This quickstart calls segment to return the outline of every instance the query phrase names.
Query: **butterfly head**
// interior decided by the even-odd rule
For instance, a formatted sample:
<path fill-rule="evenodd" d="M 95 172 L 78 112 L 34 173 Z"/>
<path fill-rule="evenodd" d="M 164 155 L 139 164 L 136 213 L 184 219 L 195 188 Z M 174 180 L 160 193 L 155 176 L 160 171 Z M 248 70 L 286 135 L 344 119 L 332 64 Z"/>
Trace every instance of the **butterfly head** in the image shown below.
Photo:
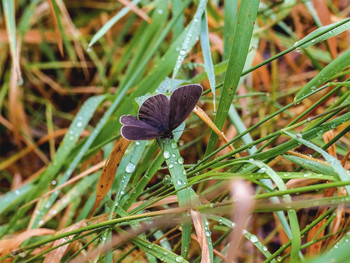
<path fill-rule="evenodd" d="M 174 136 L 173 135 L 172 131 L 170 130 L 165 132 L 164 133 L 162 137 L 162 138 L 166 138 L 173 139 Z"/>

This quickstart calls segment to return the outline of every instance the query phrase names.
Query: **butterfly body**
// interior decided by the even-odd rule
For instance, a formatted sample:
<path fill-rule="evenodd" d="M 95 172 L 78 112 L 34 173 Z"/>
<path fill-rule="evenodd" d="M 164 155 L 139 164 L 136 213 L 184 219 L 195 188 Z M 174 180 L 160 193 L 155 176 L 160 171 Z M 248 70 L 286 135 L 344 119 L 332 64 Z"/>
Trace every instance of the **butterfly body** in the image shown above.
<path fill-rule="evenodd" d="M 121 116 L 120 121 L 123 125 L 121 129 L 121 134 L 125 139 L 132 140 L 145 140 L 159 138 L 168 138 L 172 139 L 173 135 L 172 131 L 178 127 L 187 117 L 191 112 L 197 103 L 202 93 L 203 89 L 200 85 L 193 84 L 180 87 L 174 91 L 169 100 L 164 94 L 158 94 L 147 99 L 141 106 L 138 113 L 138 118 L 131 115 L 125 115 Z"/>

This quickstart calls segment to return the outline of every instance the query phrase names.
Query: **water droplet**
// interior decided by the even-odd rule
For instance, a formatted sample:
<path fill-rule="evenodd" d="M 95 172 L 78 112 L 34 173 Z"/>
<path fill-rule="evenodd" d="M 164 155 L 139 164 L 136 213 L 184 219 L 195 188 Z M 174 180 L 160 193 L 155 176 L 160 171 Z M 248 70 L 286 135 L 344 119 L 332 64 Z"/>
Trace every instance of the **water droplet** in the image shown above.
<path fill-rule="evenodd" d="M 180 52 L 180 56 L 181 54 L 182 56 L 186 54 L 186 50 L 182 49 Z"/>
<path fill-rule="evenodd" d="M 174 158 L 177 156 L 173 153 L 172 156 Z"/>
<path fill-rule="evenodd" d="M 86 51 L 88 52 L 88 53 L 92 51 L 92 50 L 91 46 L 89 46 Z"/>
<path fill-rule="evenodd" d="M 158 12 L 158 14 L 161 14 L 159 15 L 163 14 L 163 10 L 159 9 Z"/>
<path fill-rule="evenodd" d="M 179 256 L 175 258 L 176 262 L 183 262 L 183 258 L 180 256 Z"/>
<path fill-rule="evenodd" d="M 206 236 L 209 237 L 211 236 L 211 232 L 210 231 L 206 231 Z"/>
<path fill-rule="evenodd" d="M 52 185 L 56 185 L 57 181 L 56 183 L 56 180 L 52 180 L 51 183 Z"/>
<path fill-rule="evenodd" d="M 169 165 L 169 169 L 171 169 L 175 166 L 172 164 L 171 164 Z"/>
<path fill-rule="evenodd" d="M 165 159 L 169 159 L 170 157 L 170 153 L 168 151 L 164 151 L 163 155 Z"/>
<path fill-rule="evenodd" d="M 133 163 L 129 162 L 126 167 L 126 172 L 128 173 L 132 173 L 135 169 L 135 165 Z"/>
<path fill-rule="evenodd" d="M 174 141 L 171 142 L 171 147 L 174 149 L 178 148 L 177 147 L 177 143 Z"/>
<path fill-rule="evenodd" d="M 135 142 L 136 145 L 140 145 L 140 142 L 138 141 Z"/>
<path fill-rule="evenodd" d="M 323 130 L 318 130 L 320 131 L 316 131 L 318 132 L 316 133 L 318 136 L 323 135 Z"/>
<path fill-rule="evenodd" d="M 296 137 L 301 138 L 302 138 L 302 134 L 301 133 L 297 133 L 296 136 Z"/>
<path fill-rule="evenodd" d="M 184 159 L 181 157 L 178 158 L 178 163 L 181 164 L 185 163 L 184 162 Z"/>
<path fill-rule="evenodd" d="M 17 84 L 18 86 L 22 86 L 24 82 L 22 77 L 21 77 L 17 80 Z"/>
<path fill-rule="evenodd" d="M 182 185 L 182 184 L 181 180 L 178 180 L 177 183 L 178 185 Z"/>
<path fill-rule="evenodd" d="M 252 235 L 250 239 L 250 241 L 254 243 L 258 242 L 258 239 L 256 235 Z"/>

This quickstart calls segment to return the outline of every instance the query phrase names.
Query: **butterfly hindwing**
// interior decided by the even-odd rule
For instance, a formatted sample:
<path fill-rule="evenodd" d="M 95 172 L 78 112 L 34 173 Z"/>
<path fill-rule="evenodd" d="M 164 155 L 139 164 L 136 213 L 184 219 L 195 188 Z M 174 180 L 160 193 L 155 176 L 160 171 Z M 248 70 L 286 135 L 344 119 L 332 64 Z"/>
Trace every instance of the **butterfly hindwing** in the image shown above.
<path fill-rule="evenodd" d="M 198 101 L 204 89 L 200 85 L 194 84 L 190 85 L 182 86 L 176 89 L 172 94 L 170 98 L 170 106 L 169 127 L 172 131 L 176 128 L 184 121 L 194 108 Z"/>
<path fill-rule="evenodd" d="M 125 115 L 121 116 L 120 121 L 123 125 L 121 129 L 121 134 L 125 139 L 130 140 L 148 140 L 158 138 L 162 136 L 163 136 L 163 132 L 158 129 L 157 128 L 150 125 L 144 121 L 140 120 L 135 117 L 131 115 Z"/>
<path fill-rule="evenodd" d="M 168 98 L 163 94 L 158 94 L 147 99 L 141 106 L 139 110 L 138 115 L 139 120 L 145 121 L 146 122 L 152 126 L 159 128 L 159 129 L 164 131 L 168 129 L 169 125 L 169 116 L 170 104 Z"/>

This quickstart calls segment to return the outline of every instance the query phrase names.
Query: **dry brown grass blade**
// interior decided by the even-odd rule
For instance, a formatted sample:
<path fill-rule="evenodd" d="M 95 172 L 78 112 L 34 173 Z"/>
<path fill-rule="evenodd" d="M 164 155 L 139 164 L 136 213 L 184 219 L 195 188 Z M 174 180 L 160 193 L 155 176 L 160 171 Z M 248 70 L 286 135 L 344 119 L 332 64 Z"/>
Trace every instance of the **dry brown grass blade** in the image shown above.
<path fill-rule="evenodd" d="M 249 217 L 253 208 L 254 204 L 253 196 L 255 192 L 251 188 L 245 181 L 238 179 L 231 181 L 230 187 L 231 197 L 232 200 L 235 204 L 233 213 L 232 218 L 232 222 L 234 222 L 235 226 L 229 237 L 230 243 L 228 250 L 227 262 L 234 262 L 238 254 L 238 250 L 242 237 L 242 232 L 246 226 Z"/>
<path fill-rule="evenodd" d="M 33 229 L 25 231 L 21 233 L 18 233 L 13 235 L 9 238 L 0 240 L 0 256 L 4 256 L 12 251 L 19 249 L 21 244 L 27 239 L 34 236 L 40 236 L 47 235 L 55 233 L 55 231 L 53 230 L 42 228 L 38 228 L 40 229 Z"/>
<path fill-rule="evenodd" d="M 313 4 L 318 14 L 319 19 L 320 19 L 323 26 L 324 26 L 328 25 L 332 23 L 331 18 L 331 13 L 325 0 L 313 0 Z M 329 50 L 333 59 L 337 57 L 337 46 L 336 41 L 334 37 L 327 39 L 327 43 L 329 47 Z"/>
<path fill-rule="evenodd" d="M 347 153 L 341 161 L 341 164 L 344 166 L 342 167 L 346 167 L 346 163 L 350 155 L 350 148 L 349 148 Z"/>
<path fill-rule="evenodd" d="M 201 215 L 198 211 L 192 210 L 191 211 L 191 215 L 194 227 L 197 235 L 197 239 L 202 251 L 201 257 L 202 255 L 201 262 L 204 263 L 209 263 L 210 261 L 209 250 L 204 227 L 203 222 L 202 216 Z"/>
<path fill-rule="evenodd" d="M 79 42 L 79 38 L 80 34 L 78 30 L 75 27 L 73 22 L 72 21 L 68 11 L 65 5 L 62 0 L 56 0 L 61 12 L 62 12 L 63 18 L 66 24 L 71 36 L 73 37 L 73 41 L 76 52 L 81 62 L 82 67 L 85 77 L 87 78 L 89 77 L 89 73 L 87 63 L 85 59 L 83 50 Z"/>
<path fill-rule="evenodd" d="M 49 31 L 41 32 L 36 29 L 32 29 L 27 31 L 24 37 L 24 43 L 29 44 L 39 44 L 44 40 L 50 43 L 55 43 L 58 41 L 54 32 L 47 32 Z M 0 42 L 3 43 L 9 43 L 7 32 L 6 30 L 1 30 L 0 28 Z"/>
<path fill-rule="evenodd" d="M 38 79 L 50 86 L 50 87 L 58 93 L 62 95 L 64 94 L 68 94 L 70 92 L 61 87 L 61 85 L 59 84 L 51 78 L 38 69 L 32 69 L 32 73 L 38 77 Z"/>
<path fill-rule="evenodd" d="M 152 19 L 142 10 L 135 5 L 131 3 L 127 0 L 118 0 L 119 2 L 128 7 L 136 14 L 144 20 L 149 23 L 152 23 Z"/>
<path fill-rule="evenodd" d="M 326 143 L 327 143 L 333 139 L 335 135 L 333 130 L 331 130 L 323 134 L 323 138 L 325 142 Z M 337 157 L 336 152 L 335 144 L 333 144 L 327 149 L 329 150 L 327 150 L 329 154 L 335 157 Z"/>
<path fill-rule="evenodd" d="M 48 0 L 48 4 L 49 3 L 52 16 L 55 29 L 55 31 L 57 39 L 57 45 L 60 53 L 62 57 L 64 56 L 63 43 L 62 36 L 59 29 L 57 19 L 56 13 L 55 13 L 53 5 L 52 0 Z"/>
<path fill-rule="evenodd" d="M 196 106 L 193 111 L 196 115 L 212 129 L 219 137 L 220 138 L 226 143 L 228 142 L 228 140 L 224 133 L 219 130 L 214 123 L 208 116 L 200 107 Z M 228 146 L 232 152 L 233 151 L 236 150 L 230 145 L 228 145 Z M 236 153 L 235 157 L 238 158 L 240 157 Z"/>
<path fill-rule="evenodd" d="M 123 156 L 126 149 L 131 142 L 121 137 L 117 142 L 106 162 L 99 179 L 97 185 L 97 187 L 95 203 L 89 217 L 91 217 L 98 206 L 110 189 L 113 183 L 116 172 Z"/>
<path fill-rule="evenodd" d="M 12 125 L 13 129 L 13 133 L 15 141 L 18 147 L 21 148 L 21 135 L 20 131 L 23 126 L 21 125 L 26 123 L 25 118 L 22 101 L 21 91 L 20 91 L 17 83 L 17 79 L 16 70 L 13 63 L 11 70 L 10 88 L 9 93 L 9 120 Z"/>
<path fill-rule="evenodd" d="M 259 86 L 261 82 L 264 87 L 268 87 L 271 86 L 271 79 L 270 74 L 267 67 L 261 67 L 252 72 L 254 86 Z M 256 65 L 262 62 L 264 60 L 260 51 L 258 51 L 257 50 L 256 55 L 254 58 L 253 65 Z"/>
<path fill-rule="evenodd" d="M 70 244 L 71 243 L 68 243 L 57 248 L 48 253 L 45 257 L 44 263 L 50 263 L 61 262 L 62 257 L 63 257 L 67 250 Z M 86 220 L 83 220 L 79 222 L 74 224 L 69 227 L 68 227 L 63 230 L 59 231 L 59 233 L 64 233 L 72 231 L 76 229 L 78 229 L 87 225 L 85 221 Z M 67 242 L 67 241 L 71 240 L 74 236 L 75 235 L 71 235 L 71 236 L 63 238 L 57 240 L 53 243 L 53 247 L 55 247 Z"/>
<path fill-rule="evenodd" d="M 204 263 L 209 263 L 210 261 L 209 253 L 209 249 L 204 227 L 203 222 L 202 216 L 198 211 L 192 210 L 191 209 L 191 213 L 194 229 L 196 230 L 198 243 L 202 250 L 202 257 L 201 262 Z"/>

